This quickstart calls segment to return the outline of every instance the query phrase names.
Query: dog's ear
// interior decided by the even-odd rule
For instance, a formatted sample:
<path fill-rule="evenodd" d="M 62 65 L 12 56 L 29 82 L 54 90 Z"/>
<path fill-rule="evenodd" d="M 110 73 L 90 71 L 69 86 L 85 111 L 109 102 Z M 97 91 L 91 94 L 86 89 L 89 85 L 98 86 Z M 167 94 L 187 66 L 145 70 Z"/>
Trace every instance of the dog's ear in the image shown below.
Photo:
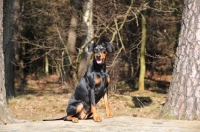
<path fill-rule="evenodd" d="M 88 46 L 88 52 L 92 52 L 93 51 L 94 43 L 89 43 Z"/>
<path fill-rule="evenodd" d="M 110 42 L 106 42 L 106 47 L 109 52 L 113 52 L 114 51 L 114 47 L 113 46 Z"/>

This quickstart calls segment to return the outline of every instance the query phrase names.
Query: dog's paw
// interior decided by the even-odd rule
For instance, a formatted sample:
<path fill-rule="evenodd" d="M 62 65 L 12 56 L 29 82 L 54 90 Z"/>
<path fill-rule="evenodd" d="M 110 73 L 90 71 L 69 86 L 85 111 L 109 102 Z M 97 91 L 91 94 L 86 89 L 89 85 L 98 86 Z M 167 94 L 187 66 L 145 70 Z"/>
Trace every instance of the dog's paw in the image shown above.
<path fill-rule="evenodd" d="M 107 113 L 107 118 L 112 118 L 113 117 L 112 113 L 108 112 L 110 113 Z"/>
<path fill-rule="evenodd" d="M 102 121 L 100 116 L 98 115 L 94 115 L 93 119 L 94 119 L 95 122 L 101 122 Z"/>
<path fill-rule="evenodd" d="M 73 124 L 74 123 L 78 123 L 78 118 L 74 117 L 72 119 Z"/>

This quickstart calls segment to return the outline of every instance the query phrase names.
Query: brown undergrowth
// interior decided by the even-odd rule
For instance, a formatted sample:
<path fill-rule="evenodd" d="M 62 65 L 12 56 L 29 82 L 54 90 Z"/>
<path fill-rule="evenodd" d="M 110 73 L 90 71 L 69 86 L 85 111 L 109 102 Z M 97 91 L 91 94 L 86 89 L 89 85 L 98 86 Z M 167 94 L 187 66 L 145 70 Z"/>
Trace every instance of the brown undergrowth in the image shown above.
<path fill-rule="evenodd" d="M 57 83 L 58 78 L 54 75 L 53 75 L 43 79 L 37 80 L 31 79 L 27 79 L 27 83 L 24 89 L 20 91 L 17 91 L 17 97 L 12 99 L 8 99 L 8 106 L 11 113 L 18 118 L 33 121 L 39 121 L 43 119 L 55 118 L 59 118 L 65 116 L 65 110 L 69 99 L 74 89 L 66 85 L 62 85 L 59 83 Z M 166 99 L 166 91 L 156 85 L 150 85 L 147 90 L 143 91 L 137 91 L 129 87 L 125 86 L 121 86 L 117 89 L 115 93 L 111 91 L 109 93 L 109 99 L 111 110 L 114 116 L 130 116 L 148 118 L 157 118 L 159 114 Z M 102 118 L 106 118 L 105 113 L 105 108 L 102 99 L 97 105 L 97 109 Z M 16 88 L 18 85 L 16 82 Z"/>

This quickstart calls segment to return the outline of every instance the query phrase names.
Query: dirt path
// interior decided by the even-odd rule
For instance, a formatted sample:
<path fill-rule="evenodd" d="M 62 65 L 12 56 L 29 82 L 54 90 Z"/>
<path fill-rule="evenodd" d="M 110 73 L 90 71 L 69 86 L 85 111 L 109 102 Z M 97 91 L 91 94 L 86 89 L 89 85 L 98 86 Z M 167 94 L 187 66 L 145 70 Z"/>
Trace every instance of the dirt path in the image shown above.
<path fill-rule="evenodd" d="M 126 116 L 119 116 L 121 117 L 116 117 L 107 119 L 103 119 L 103 121 L 99 123 L 95 122 L 92 120 L 83 120 L 79 121 L 79 123 L 66 122 L 62 121 L 44 122 L 41 121 L 37 122 L 33 122 L 18 124 L 1 125 L 0 128 L 0 132 L 28 132 L 26 131 L 43 132 L 47 131 L 54 132 L 66 131 L 69 132 L 80 132 L 78 131 L 85 132 L 132 132 L 130 131 L 139 132 L 200 132 L 200 122 L 198 121 L 191 121 L 169 120 L 160 120 L 141 118 Z"/>

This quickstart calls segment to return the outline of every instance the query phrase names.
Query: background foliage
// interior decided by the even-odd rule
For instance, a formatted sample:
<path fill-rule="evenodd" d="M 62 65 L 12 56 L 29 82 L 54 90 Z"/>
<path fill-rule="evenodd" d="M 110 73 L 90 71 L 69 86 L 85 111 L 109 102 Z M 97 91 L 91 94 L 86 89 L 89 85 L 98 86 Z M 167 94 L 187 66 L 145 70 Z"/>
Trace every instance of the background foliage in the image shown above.
<path fill-rule="evenodd" d="M 140 66 L 139 61 L 140 57 L 141 31 L 141 24 L 140 22 L 143 17 L 146 17 L 147 36 L 145 53 L 146 57 L 146 64 L 147 68 L 146 75 L 146 79 L 157 80 L 160 75 L 172 75 L 174 51 L 177 44 L 180 28 L 180 24 L 183 2 L 180 0 L 152 0 L 148 1 L 142 0 L 137 1 L 131 0 L 93 0 L 93 17 L 94 34 L 93 41 L 98 42 L 107 41 L 112 42 L 115 48 L 115 52 L 109 55 L 107 59 L 107 65 L 111 73 L 112 81 L 111 87 L 114 91 L 119 84 L 119 82 L 130 85 L 134 88 L 138 88 L 136 83 L 138 79 Z M 59 81 L 66 84 L 73 85 L 75 84 L 73 76 L 74 74 L 78 74 L 78 68 L 80 64 L 81 57 L 83 36 L 86 34 L 86 28 L 84 28 L 83 17 L 83 6 L 86 1 L 76 0 L 39 0 L 25 0 L 21 2 L 21 9 L 14 30 L 17 35 L 17 39 L 13 40 L 15 43 L 14 49 L 15 59 L 13 63 L 15 66 L 15 73 L 18 77 L 14 79 L 20 84 L 24 84 L 26 82 L 27 76 L 37 79 L 52 74 L 57 74 L 59 77 Z M 75 58 L 72 63 L 69 63 L 69 58 L 73 57 L 68 54 L 66 46 L 69 39 L 69 30 L 73 28 L 69 25 L 73 14 L 79 22 L 75 29 L 76 33 L 76 45 L 74 49 L 77 52 L 72 56 Z M 141 11 L 146 11 L 147 15 L 143 16 Z"/>

